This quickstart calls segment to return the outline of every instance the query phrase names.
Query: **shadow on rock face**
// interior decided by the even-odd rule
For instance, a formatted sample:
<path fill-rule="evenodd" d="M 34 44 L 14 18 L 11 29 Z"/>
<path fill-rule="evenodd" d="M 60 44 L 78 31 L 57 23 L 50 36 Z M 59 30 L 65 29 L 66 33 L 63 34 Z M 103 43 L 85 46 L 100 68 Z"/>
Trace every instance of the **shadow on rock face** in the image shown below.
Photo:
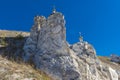
<path fill-rule="evenodd" d="M 24 55 L 23 47 L 27 38 L 28 37 L 18 36 L 16 37 L 3 37 L 5 38 L 1 37 L 0 38 L 0 55 L 1 55 L 8 58 L 9 59 L 16 60 L 20 61 L 18 60 L 22 60 L 22 56 Z"/>

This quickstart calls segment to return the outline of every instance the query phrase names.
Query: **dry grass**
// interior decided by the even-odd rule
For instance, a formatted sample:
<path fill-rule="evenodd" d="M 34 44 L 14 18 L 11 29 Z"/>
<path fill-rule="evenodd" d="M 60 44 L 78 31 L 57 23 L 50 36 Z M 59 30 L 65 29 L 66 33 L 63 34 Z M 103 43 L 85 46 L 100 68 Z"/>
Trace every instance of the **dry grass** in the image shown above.
<path fill-rule="evenodd" d="M 0 37 L 15 37 L 19 35 L 23 35 L 25 38 L 25 36 L 29 36 L 31 34 L 28 32 L 16 31 L 10 31 L 4 30 L 0 30 Z"/>
<path fill-rule="evenodd" d="M 0 53 L 3 53 L 4 59 L 1 55 L 0 58 L 0 80 L 52 80 L 49 76 L 42 72 L 42 71 L 34 69 L 35 68 L 30 65 L 22 62 L 23 61 L 19 59 L 19 57 L 16 58 L 18 59 L 14 59 L 15 51 L 16 53 L 18 48 L 18 50 L 22 50 L 23 45 L 22 44 L 24 44 L 24 40 L 21 40 L 22 39 L 27 36 L 29 36 L 29 33 L 27 32 L 14 31 L 0 30 L 0 38 L 6 38 L 6 42 L 9 44 L 3 49 L 0 47 L 1 48 Z M 17 46 L 18 43 L 22 43 L 19 45 Z M 6 56 L 7 58 L 4 57 Z M 20 40 L 18 40 L 19 38 Z M 9 38 L 11 39 L 8 39 Z"/>
<path fill-rule="evenodd" d="M 111 62 L 109 57 L 102 56 L 98 56 L 98 58 L 102 61 L 103 65 L 107 65 L 113 68 L 114 69 L 115 69 L 119 70 L 120 68 L 120 64 L 112 62 Z"/>
<path fill-rule="evenodd" d="M 36 70 L 31 66 L 27 64 L 23 63 L 21 63 L 19 64 L 14 61 L 10 61 L 0 56 L 0 80 L 22 80 L 26 79 L 31 80 L 53 80 L 44 73 L 40 71 Z"/>

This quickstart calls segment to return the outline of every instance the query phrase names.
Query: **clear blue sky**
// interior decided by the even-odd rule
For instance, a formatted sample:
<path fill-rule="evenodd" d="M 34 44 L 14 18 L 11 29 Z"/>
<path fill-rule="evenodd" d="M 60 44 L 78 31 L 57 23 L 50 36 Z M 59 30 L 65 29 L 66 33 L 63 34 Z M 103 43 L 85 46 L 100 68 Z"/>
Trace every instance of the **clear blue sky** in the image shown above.
<path fill-rule="evenodd" d="M 85 40 L 92 44 L 95 48 L 97 52 L 98 55 L 103 55 L 108 56 L 112 53 L 114 53 L 120 55 L 120 46 L 119 48 L 120 42 L 120 0 L 1 0 L 0 3 L 0 29 L 12 30 L 29 31 L 31 27 L 33 24 L 33 19 L 35 15 L 43 15 L 47 17 L 51 14 L 53 4 L 54 6 L 55 4 L 57 11 L 58 11 L 63 13 L 65 17 L 66 21 L 67 35 L 67 41 L 72 44 L 79 41 L 78 39 L 79 37 L 79 32 L 82 32 Z"/>

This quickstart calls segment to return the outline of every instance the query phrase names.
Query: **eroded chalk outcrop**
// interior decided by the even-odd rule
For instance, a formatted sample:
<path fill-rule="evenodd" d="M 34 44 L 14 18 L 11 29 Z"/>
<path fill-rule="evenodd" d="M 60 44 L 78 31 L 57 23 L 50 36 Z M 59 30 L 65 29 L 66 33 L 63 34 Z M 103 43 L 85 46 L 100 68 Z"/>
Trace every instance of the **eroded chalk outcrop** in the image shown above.
<path fill-rule="evenodd" d="M 116 76 L 115 75 L 115 79 L 113 74 L 117 75 L 116 74 L 115 70 L 111 72 L 109 67 L 105 66 L 103 66 L 97 57 L 96 54 L 95 50 L 92 45 L 85 41 L 81 41 L 70 46 L 67 42 L 66 40 L 66 36 L 65 21 L 64 17 L 61 13 L 54 11 L 53 12 L 47 19 L 45 17 L 41 16 L 39 16 L 35 17 L 34 21 L 35 21 L 33 26 L 31 29 L 30 37 L 27 40 L 24 46 L 24 50 L 25 54 L 24 59 L 26 61 L 32 60 L 38 69 L 42 70 L 43 71 L 54 79 L 57 80 L 118 80 Z"/>

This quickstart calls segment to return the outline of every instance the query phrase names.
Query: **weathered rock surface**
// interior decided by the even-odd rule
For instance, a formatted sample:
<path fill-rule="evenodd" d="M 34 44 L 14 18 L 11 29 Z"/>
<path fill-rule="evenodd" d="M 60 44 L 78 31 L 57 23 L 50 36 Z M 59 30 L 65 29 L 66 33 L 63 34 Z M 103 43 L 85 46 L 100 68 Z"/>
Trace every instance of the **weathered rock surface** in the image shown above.
<path fill-rule="evenodd" d="M 85 55 L 90 57 L 94 59 L 96 59 L 96 52 L 92 45 L 85 41 L 80 42 L 76 43 L 69 47 L 78 55 L 76 56 L 83 57 Z"/>
<path fill-rule="evenodd" d="M 117 72 L 118 76 L 119 79 L 117 80 L 120 80 L 120 64 L 113 62 L 110 61 L 112 60 L 108 57 L 98 56 L 98 57 L 101 61 L 102 62 L 102 66 L 106 66 L 107 64 L 107 66 L 112 68 L 113 69 Z"/>
<path fill-rule="evenodd" d="M 27 40 L 24 46 L 25 56 L 24 55 L 24 60 L 27 61 L 32 60 L 35 64 L 37 68 L 43 71 L 50 76 L 55 80 L 118 80 L 118 76 L 115 70 L 114 70 L 108 66 L 102 65 L 101 61 L 97 58 L 95 50 L 88 42 L 82 41 L 79 42 L 70 46 L 66 41 L 66 33 L 64 16 L 61 13 L 57 12 L 52 13 L 47 19 L 45 17 L 41 16 L 39 16 L 35 17 L 34 21 L 35 21 L 33 26 L 31 30 L 30 36 Z"/>
<path fill-rule="evenodd" d="M 118 73 L 117 75 L 116 71 L 109 67 L 110 77 L 111 80 L 118 80 Z"/>
<path fill-rule="evenodd" d="M 111 57 L 111 61 L 116 63 L 120 63 L 120 56 L 114 55 L 113 54 L 109 57 Z"/>
<path fill-rule="evenodd" d="M 66 80 L 77 79 L 75 80 L 80 80 L 80 73 L 81 72 L 77 71 L 78 66 L 74 64 L 77 64 L 74 58 L 70 56 L 69 48 L 66 42 L 66 31 L 64 25 L 65 27 L 65 23 L 64 16 L 60 13 L 57 12 L 49 16 L 47 20 L 43 17 L 38 16 L 36 17 L 35 18 L 35 25 L 32 27 L 30 37 L 28 38 L 24 47 L 25 53 L 26 53 L 25 60 L 29 60 L 32 56 L 37 67 L 38 68 L 42 70 L 48 74 L 52 76 L 56 79 Z M 38 21 L 40 22 L 37 22 Z M 47 67 L 48 66 L 50 67 Z M 52 70 L 54 71 L 51 71 Z M 72 75 L 73 74 L 75 75 Z"/>
<path fill-rule="evenodd" d="M 102 65 L 102 62 L 97 58 L 95 49 L 94 49 L 92 45 L 85 41 L 81 41 L 83 42 L 79 42 L 75 44 L 74 44 L 71 46 L 70 47 L 79 58 L 79 59 L 83 60 L 83 62 L 79 61 L 78 62 L 78 63 L 82 64 L 80 63 L 85 64 L 80 67 L 81 73 L 81 75 L 84 75 L 85 77 L 82 76 L 82 80 L 118 80 L 118 75 L 115 69 L 114 71 L 110 66 L 104 65 Z"/>
<path fill-rule="evenodd" d="M 23 51 L 24 53 L 23 49 L 24 43 L 25 45 L 26 40 L 29 35 L 29 33 L 28 32 L 16 31 L 1 30 L 0 31 L 0 55 L 5 56 L 9 58 L 19 59 L 20 58 L 23 56 Z"/>

